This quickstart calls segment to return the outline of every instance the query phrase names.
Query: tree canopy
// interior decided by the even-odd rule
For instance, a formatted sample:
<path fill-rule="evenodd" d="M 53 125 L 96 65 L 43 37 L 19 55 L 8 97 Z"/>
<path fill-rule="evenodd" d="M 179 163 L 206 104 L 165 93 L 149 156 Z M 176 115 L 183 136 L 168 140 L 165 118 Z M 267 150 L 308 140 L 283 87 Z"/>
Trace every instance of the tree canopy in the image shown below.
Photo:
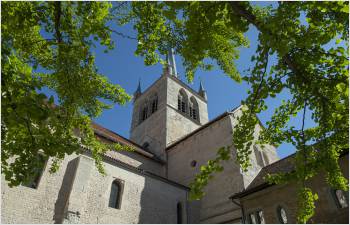
<path fill-rule="evenodd" d="M 247 82 L 251 87 L 248 97 L 241 103 L 246 106 L 232 136 L 232 145 L 237 153 L 237 161 L 245 171 L 250 165 L 249 159 L 252 144 L 271 144 L 292 143 L 296 148 L 296 171 L 291 174 L 277 174 L 268 176 L 269 182 L 282 183 L 293 181 L 300 183 L 299 198 L 299 222 L 305 222 L 313 215 L 314 201 L 318 197 L 306 186 L 306 181 L 321 172 L 325 172 L 327 182 L 334 188 L 347 190 L 348 182 L 341 173 L 338 163 L 339 154 L 344 149 L 348 149 L 348 49 L 349 21 L 348 2 L 278 2 L 277 7 L 258 7 L 249 2 L 196 2 L 133 2 L 124 8 L 105 2 L 2 2 L 1 82 L 2 92 L 1 142 L 2 148 L 2 172 L 11 185 L 17 185 L 28 180 L 39 163 L 38 154 L 55 159 L 51 170 L 56 171 L 59 162 L 66 154 L 79 153 L 83 147 L 91 151 L 98 168 L 102 173 L 101 154 L 111 147 L 122 149 L 121 145 L 109 146 L 96 140 L 91 125 L 91 120 L 113 104 L 123 104 L 131 99 L 119 85 L 111 84 L 104 75 L 97 72 L 92 49 L 97 42 L 109 50 L 114 46 L 111 36 L 113 31 L 108 24 L 116 19 L 120 25 L 132 22 L 137 33 L 138 44 L 135 54 L 145 57 L 145 64 L 166 63 L 160 58 L 171 46 L 182 57 L 187 79 L 192 82 L 197 68 L 211 70 L 214 62 L 228 76 L 238 82 Z M 222 170 L 221 161 L 230 159 L 230 148 L 224 146 L 218 150 L 217 157 L 201 168 L 201 172 L 190 186 L 193 199 L 201 198 L 204 194 L 202 190 L 215 172 Z M 246 74 L 240 74 L 235 64 L 240 55 L 239 48 L 249 46 L 249 41 L 245 34 L 252 25 L 259 32 L 257 52 L 251 59 L 256 65 Z M 291 94 L 291 98 L 281 102 L 257 140 L 253 140 L 253 131 L 258 122 L 256 115 L 267 109 L 266 99 L 277 95 L 287 89 Z M 303 115 L 300 128 L 288 126 L 289 119 L 299 113 Z M 305 112 L 310 111 L 316 126 L 309 128 L 304 128 Z M 58 96 L 58 106 L 54 105 L 54 97 L 43 94 L 42 89 L 52 89 Z M 271 65 L 270 57 L 276 57 L 277 61 Z"/>
<path fill-rule="evenodd" d="M 237 153 L 237 161 L 245 171 L 250 165 L 249 156 L 252 152 L 252 144 L 260 144 L 269 143 L 277 146 L 282 143 L 292 143 L 296 148 L 296 170 L 291 174 L 274 174 L 266 178 L 271 182 L 280 183 L 295 181 L 300 185 L 298 221 L 304 223 L 313 215 L 314 203 L 318 196 L 306 185 L 306 181 L 321 172 L 325 172 L 327 182 L 334 188 L 348 190 L 348 182 L 341 172 L 338 163 L 339 153 L 348 147 L 349 116 L 348 111 L 348 49 L 349 21 L 348 2 L 301 2 L 278 2 L 277 7 L 259 7 L 249 2 L 132 2 L 129 14 L 119 17 L 121 25 L 132 21 L 138 34 L 138 43 L 136 54 L 145 57 L 145 64 L 150 65 L 159 62 L 164 63 L 160 56 L 171 46 L 182 57 L 187 79 L 192 82 L 196 69 L 200 68 L 208 70 L 212 68 L 206 59 L 214 61 L 226 75 L 238 82 L 245 81 L 251 86 L 248 97 L 241 103 L 246 106 L 233 133 L 232 143 Z M 222 171 L 221 161 L 230 159 L 230 148 L 224 147 L 219 149 L 217 158 L 209 161 L 207 166 L 201 166 L 201 172 L 190 186 L 193 199 L 201 198 L 204 194 L 203 189 L 214 172 Z M 234 62 L 239 56 L 239 47 L 246 47 L 250 41 L 244 36 L 250 26 L 254 26 L 258 31 L 258 46 L 251 60 L 256 64 L 247 74 L 240 74 Z M 281 102 L 267 123 L 267 127 L 259 135 L 258 140 L 254 140 L 253 133 L 258 121 L 255 115 L 267 109 L 266 99 L 277 95 L 287 89 L 292 97 Z M 288 124 L 289 120 L 299 113 L 304 115 L 299 128 Z M 316 126 L 309 128 L 304 127 L 306 110 L 310 112 Z M 270 57 L 276 57 L 277 61 L 271 65 Z"/>
<path fill-rule="evenodd" d="M 2 172 L 10 185 L 18 185 L 31 179 L 39 163 L 38 154 L 42 154 L 46 158 L 51 157 L 55 159 L 50 171 L 57 170 L 59 162 L 67 154 L 78 153 L 84 148 L 89 149 L 96 161 L 98 169 L 103 172 L 101 161 L 101 153 L 112 147 L 97 141 L 91 126 L 91 119 L 101 114 L 102 110 L 110 108 L 114 103 L 123 104 L 131 98 L 120 86 L 110 83 L 104 75 L 98 73 L 91 49 L 97 41 L 108 50 L 112 49 L 114 44 L 111 38 L 112 29 L 106 24 L 111 20 L 112 4 L 104 2 L 2 2 L 1 27 L 2 31 L 1 36 L 1 82 L 2 94 L 1 108 L 1 154 Z M 58 106 L 54 105 L 54 97 L 45 95 L 42 90 L 46 88 L 53 91 L 57 94 Z M 123 148 L 119 144 L 113 148 Z"/>

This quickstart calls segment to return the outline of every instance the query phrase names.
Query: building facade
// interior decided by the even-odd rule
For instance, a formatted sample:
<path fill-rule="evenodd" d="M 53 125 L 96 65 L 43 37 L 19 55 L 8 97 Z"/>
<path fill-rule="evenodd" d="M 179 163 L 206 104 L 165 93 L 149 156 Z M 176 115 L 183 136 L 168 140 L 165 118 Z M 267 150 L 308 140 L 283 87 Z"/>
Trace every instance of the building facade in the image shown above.
<path fill-rule="evenodd" d="M 298 186 L 295 182 L 284 185 L 272 185 L 267 183 L 263 178 L 268 174 L 283 172 L 293 172 L 294 168 L 294 160 L 295 154 L 292 155 L 267 166 L 263 168 L 251 183 L 245 190 L 230 197 L 235 204 L 240 207 L 242 212 L 245 223 L 296 223 L 298 210 L 297 197 Z M 327 184 L 324 174 L 319 174 L 307 182 L 306 186 L 311 188 L 313 192 L 318 195 L 318 199 L 315 203 L 315 213 L 308 223 L 316 223 L 349 224 L 349 199 L 348 192 L 333 189 Z M 345 177 L 349 178 L 349 157 L 347 149 L 339 158 L 339 164 L 342 172 Z"/>
<path fill-rule="evenodd" d="M 103 163 L 107 175 L 103 175 L 98 172 L 88 151 L 84 151 L 81 155 L 70 155 L 65 157 L 58 172 L 51 175 L 48 171 L 51 163 L 50 159 L 32 184 L 9 188 L 3 176 L 1 186 L 2 196 L 1 223 L 241 223 L 245 217 L 240 207 L 229 200 L 231 195 L 247 189 L 263 169 L 278 160 L 275 147 L 271 145 L 252 145 L 251 166 L 247 172 L 243 172 L 236 162 L 236 152 L 232 145 L 232 133 L 240 115 L 242 106 L 222 114 L 210 121 L 208 120 L 207 99 L 206 92 L 201 82 L 199 91 L 195 91 L 179 79 L 177 75 L 174 57 L 172 50 L 168 58 L 169 63 L 158 80 L 142 92 L 140 83 L 135 93 L 130 133 L 130 140 L 96 124 L 93 125 L 96 137 L 102 142 L 115 143 L 132 146 L 135 150 L 131 152 L 109 150 L 103 157 Z M 231 150 L 231 159 L 224 163 L 224 171 L 215 175 L 205 188 L 205 197 L 199 201 L 189 201 L 189 185 L 200 171 L 200 167 L 216 157 L 217 149 L 229 146 Z M 256 136 L 262 127 L 258 124 L 255 129 Z"/>

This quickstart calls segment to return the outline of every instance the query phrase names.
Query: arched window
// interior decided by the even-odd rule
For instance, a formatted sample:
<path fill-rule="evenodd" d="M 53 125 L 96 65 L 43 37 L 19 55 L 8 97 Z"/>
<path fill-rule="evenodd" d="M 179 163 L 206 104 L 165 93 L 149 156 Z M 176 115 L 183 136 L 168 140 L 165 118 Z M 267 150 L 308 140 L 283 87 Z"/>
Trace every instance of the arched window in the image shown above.
<path fill-rule="evenodd" d="M 155 95 L 152 97 L 151 104 L 151 113 L 155 113 L 153 112 L 157 111 L 158 101 L 158 97 L 159 96 Z"/>
<path fill-rule="evenodd" d="M 178 97 L 178 110 L 184 113 L 187 113 L 187 105 L 188 99 L 186 94 L 185 91 L 181 89 L 179 92 Z"/>
<path fill-rule="evenodd" d="M 278 206 L 277 209 L 277 215 L 280 223 L 285 224 L 287 224 L 288 223 L 287 214 L 284 208 L 280 206 Z"/>
<path fill-rule="evenodd" d="M 115 180 L 112 182 L 110 195 L 109 202 L 109 207 L 113 208 L 120 209 L 121 203 L 123 185 L 121 181 L 119 180 Z"/>
<path fill-rule="evenodd" d="M 147 101 L 142 108 L 141 115 L 141 121 L 143 121 L 147 119 L 148 117 L 148 106 Z"/>
<path fill-rule="evenodd" d="M 261 167 L 264 167 L 265 165 L 263 159 L 262 153 L 255 144 L 254 146 L 253 146 L 256 159 L 257 164 Z"/>
<path fill-rule="evenodd" d="M 182 224 L 182 205 L 179 201 L 177 204 L 177 224 Z"/>
<path fill-rule="evenodd" d="M 192 96 L 190 99 L 190 117 L 195 120 L 199 121 L 199 115 L 198 104 L 195 98 Z"/>
<path fill-rule="evenodd" d="M 257 211 L 249 213 L 247 217 L 247 219 L 248 223 L 255 224 L 263 224 L 265 223 L 264 214 L 263 216 L 263 211 L 261 210 L 257 210 Z"/>
<path fill-rule="evenodd" d="M 336 203 L 339 209 L 340 208 L 347 208 L 349 206 L 348 203 L 348 197 L 346 192 L 342 190 L 338 190 L 340 189 L 336 190 L 333 190 L 333 193 L 335 197 Z"/>

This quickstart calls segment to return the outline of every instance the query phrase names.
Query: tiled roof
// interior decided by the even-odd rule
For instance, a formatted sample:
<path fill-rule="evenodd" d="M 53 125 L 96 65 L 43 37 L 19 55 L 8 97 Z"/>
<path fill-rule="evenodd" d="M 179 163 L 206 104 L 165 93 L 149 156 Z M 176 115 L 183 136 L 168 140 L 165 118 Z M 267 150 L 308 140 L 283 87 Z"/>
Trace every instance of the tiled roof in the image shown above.
<path fill-rule="evenodd" d="M 262 168 L 261 170 L 256 177 L 252 182 L 247 188 L 246 190 L 248 190 L 256 187 L 265 183 L 264 177 L 268 174 L 281 173 L 286 173 L 291 172 L 294 170 L 295 166 L 294 161 L 295 157 L 295 153 L 291 155 L 275 162 Z"/>
<path fill-rule="evenodd" d="M 248 187 L 244 190 L 238 193 L 237 193 L 230 197 L 231 199 L 243 197 L 260 190 L 273 185 L 274 184 L 269 184 L 265 181 L 264 177 L 268 174 L 282 173 L 286 173 L 294 171 L 295 167 L 295 162 L 294 164 L 295 157 L 295 153 L 264 167 L 261 170 L 255 178 Z M 344 150 L 340 155 L 339 157 L 343 157 L 349 153 L 348 149 L 344 149 Z"/>
<path fill-rule="evenodd" d="M 265 181 L 264 177 L 268 174 L 272 174 L 281 172 L 283 173 L 292 172 L 294 169 L 295 164 L 293 162 L 295 158 L 295 153 L 291 155 L 275 162 L 262 168 L 258 174 L 247 188 L 242 191 L 237 193 L 230 197 L 230 199 L 233 199 L 243 197 L 249 194 L 265 188 L 273 185 L 274 184 L 269 184 Z"/>
<path fill-rule="evenodd" d="M 133 147 L 135 150 L 134 152 L 143 156 L 151 159 L 160 163 L 164 163 L 164 161 L 163 161 L 157 157 L 152 153 L 144 149 L 139 145 L 132 141 L 126 138 L 125 138 L 118 134 L 114 132 L 95 123 L 93 123 L 92 126 L 96 135 L 101 138 L 105 139 L 109 141 L 116 142 Z"/>

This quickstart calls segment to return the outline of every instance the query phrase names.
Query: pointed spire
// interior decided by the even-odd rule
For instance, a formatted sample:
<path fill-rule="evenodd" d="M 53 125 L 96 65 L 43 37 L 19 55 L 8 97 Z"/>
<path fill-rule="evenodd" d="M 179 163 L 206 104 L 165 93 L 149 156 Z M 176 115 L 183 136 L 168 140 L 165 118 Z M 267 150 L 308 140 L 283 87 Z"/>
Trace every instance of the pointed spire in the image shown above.
<path fill-rule="evenodd" d="M 199 91 L 198 92 L 200 96 L 202 96 L 206 101 L 207 99 L 207 97 L 206 92 L 203 86 L 201 78 L 200 79 L 200 84 Z"/>
<path fill-rule="evenodd" d="M 140 77 L 139 79 L 138 86 L 136 91 L 134 93 L 134 101 L 142 94 L 141 89 Z"/>

